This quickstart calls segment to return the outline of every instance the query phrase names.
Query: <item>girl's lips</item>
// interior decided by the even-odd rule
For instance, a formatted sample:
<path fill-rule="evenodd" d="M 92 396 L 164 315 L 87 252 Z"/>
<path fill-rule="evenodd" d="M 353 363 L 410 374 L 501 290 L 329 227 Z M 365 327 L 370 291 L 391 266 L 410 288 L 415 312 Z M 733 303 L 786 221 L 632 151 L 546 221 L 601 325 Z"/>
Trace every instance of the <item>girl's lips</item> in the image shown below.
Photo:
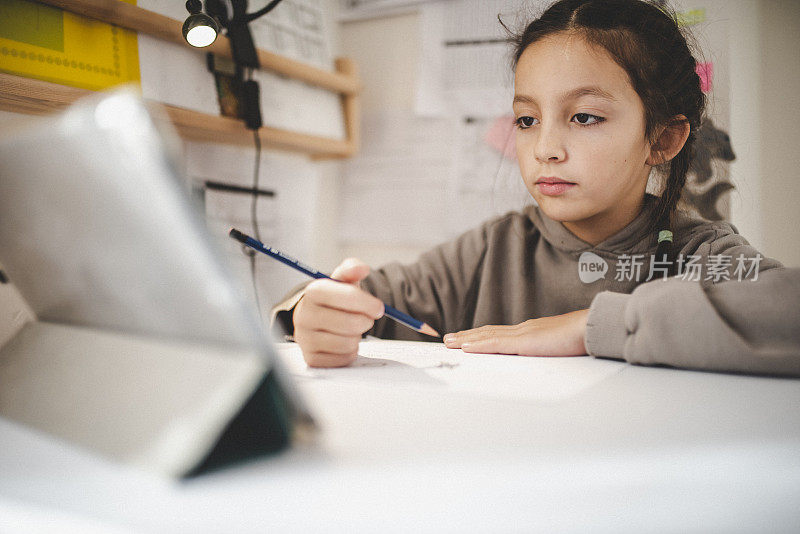
<path fill-rule="evenodd" d="M 542 178 L 535 183 L 540 193 L 547 196 L 555 196 L 560 195 L 576 185 L 575 183 L 569 182 L 556 178 Z"/>

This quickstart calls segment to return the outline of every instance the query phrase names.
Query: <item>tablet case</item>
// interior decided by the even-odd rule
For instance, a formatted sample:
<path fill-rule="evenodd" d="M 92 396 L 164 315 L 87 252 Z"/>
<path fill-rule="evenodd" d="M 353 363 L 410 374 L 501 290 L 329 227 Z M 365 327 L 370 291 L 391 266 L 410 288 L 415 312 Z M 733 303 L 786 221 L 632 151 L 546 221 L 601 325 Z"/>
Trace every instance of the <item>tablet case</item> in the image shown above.
<path fill-rule="evenodd" d="M 243 289 L 235 283 L 193 203 L 171 147 L 177 143 L 158 115 L 129 90 L 93 96 L 57 116 L 27 122 L 0 138 L 0 260 L 4 274 L 0 283 L 0 415 L 112 458 L 171 476 L 189 476 L 286 447 L 303 416 L 300 401 L 277 366 L 270 343 L 254 311 L 245 304 Z"/>

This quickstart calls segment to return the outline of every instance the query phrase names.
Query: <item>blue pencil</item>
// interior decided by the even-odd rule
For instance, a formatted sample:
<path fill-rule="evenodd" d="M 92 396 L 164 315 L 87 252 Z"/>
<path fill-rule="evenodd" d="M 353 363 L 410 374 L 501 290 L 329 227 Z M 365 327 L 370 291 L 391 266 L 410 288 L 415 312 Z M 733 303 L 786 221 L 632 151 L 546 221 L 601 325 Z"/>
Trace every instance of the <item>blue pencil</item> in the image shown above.
<path fill-rule="evenodd" d="M 234 228 L 229 231 L 229 236 L 252 248 L 269 256 L 309 276 L 317 279 L 324 278 L 334 280 L 330 276 L 310 267 L 291 257 L 271 247 L 265 245 L 259 241 L 245 234 Z M 385 315 L 406 326 L 418 332 L 435 337 L 441 336 L 429 325 L 410 316 L 388 305 L 384 304 Z"/>

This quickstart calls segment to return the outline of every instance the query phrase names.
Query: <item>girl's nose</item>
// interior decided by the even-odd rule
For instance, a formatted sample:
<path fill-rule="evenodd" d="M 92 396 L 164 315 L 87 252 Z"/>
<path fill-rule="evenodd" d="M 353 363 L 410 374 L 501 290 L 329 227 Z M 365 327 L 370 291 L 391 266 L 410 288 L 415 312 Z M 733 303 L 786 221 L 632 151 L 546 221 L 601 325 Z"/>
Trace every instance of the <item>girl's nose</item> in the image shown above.
<path fill-rule="evenodd" d="M 537 160 L 542 163 L 551 163 L 563 161 L 566 157 L 566 153 L 561 133 L 556 127 L 542 127 L 539 133 L 535 148 L 535 155 Z"/>

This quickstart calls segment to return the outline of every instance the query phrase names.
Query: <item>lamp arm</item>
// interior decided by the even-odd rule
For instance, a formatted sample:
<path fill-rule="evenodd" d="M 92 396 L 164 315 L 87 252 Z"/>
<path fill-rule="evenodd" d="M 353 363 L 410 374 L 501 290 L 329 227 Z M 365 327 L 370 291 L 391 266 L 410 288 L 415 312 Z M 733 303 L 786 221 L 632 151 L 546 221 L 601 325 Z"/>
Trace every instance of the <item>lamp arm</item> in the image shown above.
<path fill-rule="evenodd" d="M 283 0 L 271 0 L 266 6 L 251 14 L 246 13 L 246 1 L 229 0 L 234 13 L 229 19 L 227 8 L 222 0 L 206 0 L 206 12 L 217 19 L 222 27 L 229 28 L 231 25 L 244 24 L 248 23 L 268 13 L 276 7 Z"/>
<path fill-rule="evenodd" d="M 223 28 L 227 28 L 230 22 L 228 15 L 228 11 L 224 3 L 220 0 L 206 0 L 205 5 L 207 14 L 217 19 L 217 20 Z"/>
<path fill-rule="evenodd" d="M 246 21 L 250 22 L 266 14 L 276 7 L 282 0 L 272 0 L 269 4 L 257 11 L 251 14 L 246 15 Z"/>

